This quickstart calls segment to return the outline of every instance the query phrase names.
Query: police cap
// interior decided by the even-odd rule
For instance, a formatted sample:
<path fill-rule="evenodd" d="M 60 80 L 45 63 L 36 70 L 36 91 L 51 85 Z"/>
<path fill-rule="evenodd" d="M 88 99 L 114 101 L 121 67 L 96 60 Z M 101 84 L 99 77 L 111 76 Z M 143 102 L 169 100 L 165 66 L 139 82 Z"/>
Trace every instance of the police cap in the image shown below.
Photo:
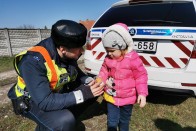
<path fill-rule="evenodd" d="M 81 24 L 71 20 L 58 20 L 53 26 L 52 24 L 51 37 L 52 38 L 56 46 L 56 47 L 63 46 L 69 48 L 76 48 L 81 47 L 85 44 L 86 40 L 87 30 L 84 25 Z"/>

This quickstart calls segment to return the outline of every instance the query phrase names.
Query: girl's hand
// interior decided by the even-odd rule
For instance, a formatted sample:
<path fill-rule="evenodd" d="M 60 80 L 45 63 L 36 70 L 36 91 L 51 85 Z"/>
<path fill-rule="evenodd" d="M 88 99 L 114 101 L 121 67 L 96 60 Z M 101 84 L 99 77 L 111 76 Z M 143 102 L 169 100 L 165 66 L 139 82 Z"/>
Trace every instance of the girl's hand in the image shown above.
<path fill-rule="evenodd" d="M 94 97 L 101 95 L 104 91 L 103 92 L 104 86 L 105 86 L 103 82 L 98 82 L 98 83 L 94 81 L 89 83 L 90 89 Z"/>
<path fill-rule="evenodd" d="M 142 95 L 139 95 L 137 99 L 137 103 L 141 105 L 140 106 L 142 109 L 146 104 L 146 97 Z"/>

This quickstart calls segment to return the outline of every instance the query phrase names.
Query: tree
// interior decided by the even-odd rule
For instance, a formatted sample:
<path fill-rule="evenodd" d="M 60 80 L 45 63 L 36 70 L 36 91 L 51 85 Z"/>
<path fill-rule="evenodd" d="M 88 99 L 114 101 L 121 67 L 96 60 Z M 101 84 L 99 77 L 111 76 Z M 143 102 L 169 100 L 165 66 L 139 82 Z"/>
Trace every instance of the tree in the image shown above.
<path fill-rule="evenodd" d="M 36 28 L 32 25 L 28 25 L 24 24 L 24 25 L 18 27 L 18 28 L 23 29 L 34 29 Z"/>

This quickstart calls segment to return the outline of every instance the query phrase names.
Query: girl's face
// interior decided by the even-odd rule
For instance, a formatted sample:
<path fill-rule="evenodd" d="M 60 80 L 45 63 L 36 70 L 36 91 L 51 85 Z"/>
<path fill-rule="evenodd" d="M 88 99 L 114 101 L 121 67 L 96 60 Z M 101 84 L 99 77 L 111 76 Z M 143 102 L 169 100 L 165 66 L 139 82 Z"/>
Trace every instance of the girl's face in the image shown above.
<path fill-rule="evenodd" d="M 108 56 L 112 59 L 118 59 L 122 57 L 122 51 L 117 49 L 107 47 L 105 48 Z"/>

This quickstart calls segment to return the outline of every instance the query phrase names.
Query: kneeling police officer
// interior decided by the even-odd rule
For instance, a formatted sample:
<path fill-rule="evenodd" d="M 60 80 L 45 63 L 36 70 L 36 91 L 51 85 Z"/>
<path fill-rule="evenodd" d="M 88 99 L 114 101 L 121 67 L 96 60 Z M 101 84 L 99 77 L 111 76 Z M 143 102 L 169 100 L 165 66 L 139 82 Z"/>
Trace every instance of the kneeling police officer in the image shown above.
<path fill-rule="evenodd" d="M 95 83 L 93 79 L 88 85 L 81 83 L 90 78 L 86 74 L 81 71 L 77 64 L 77 60 L 81 55 L 83 51 L 83 46 L 86 41 L 87 29 L 83 25 L 73 21 L 69 20 L 59 20 L 52 26 L 51 35 L 50 37 L 42 41 L 33 47 L 27 50 L 22 52 L 15 57 L 14 63 L 15 69 L 18 74 L 18 79 L 16 84 L 12 87 L 8 93 L 8 97 L 12 100 L 14 110 L 16 114 L 19 114 L 32 120 L 36 122 L 37 124 L 36 130 L 55 130 L 70 131 L 74 130 L 77 115 L 74 113 L 74 109 L 78 113 L 82 109 L 77 107 L 83 104 L 88 103 L 89 99 L 97 97 L 103 93 L 103 84 L 99 83 Z"/>

